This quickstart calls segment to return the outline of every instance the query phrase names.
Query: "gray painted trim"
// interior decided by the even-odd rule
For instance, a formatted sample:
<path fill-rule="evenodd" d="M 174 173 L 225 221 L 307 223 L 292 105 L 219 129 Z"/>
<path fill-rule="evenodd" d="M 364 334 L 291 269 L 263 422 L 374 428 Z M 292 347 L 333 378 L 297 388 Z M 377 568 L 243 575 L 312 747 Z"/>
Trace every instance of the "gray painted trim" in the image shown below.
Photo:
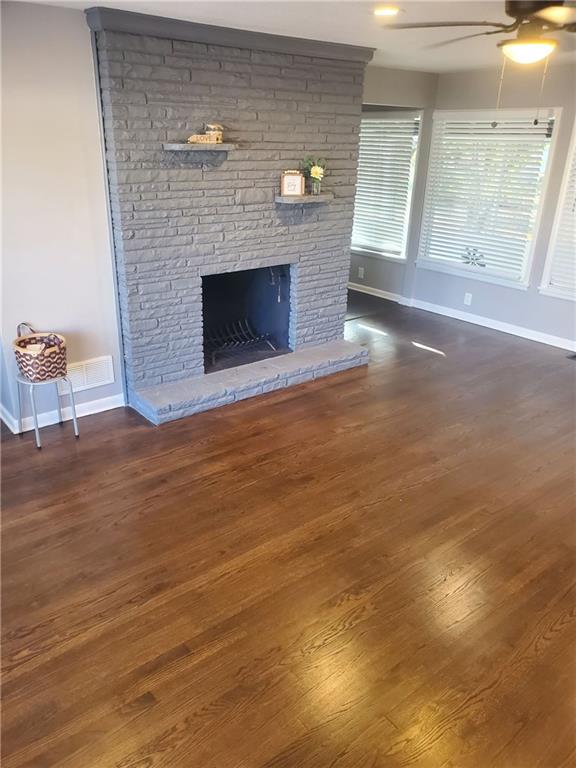
<path fill-rule="evenodd" d="M 347 61 L 370 62 L 375 49 L 330 42 L 275 35 L 251 31 L 215 26 L 151 15 L 101 7 L 92 7 L 85 11 L 88 25 L 93 32 L 108 31 L 145 35 L 232 47 L 292 54 Z"/>
<path fill-rule="evenodd" d="M 101 97 L 97 47 L 95 31 L 90 32 L 95 82 L 98 115 L 101 158 L 106 188 L 105 202 L 109 245 L 113 266 L 113 278 L 115 311 L 119 358 L 120 374 L 124 403 L 128 404 L 128 393 L 126 377 L 124 346 L 124 340 L 121 328 L 121 316 L 117 266 L 116 265 L 116 253 L 113 233 L 112 216 L 110 201 L 110 181 L 106 154 L 104 120 Z"/>

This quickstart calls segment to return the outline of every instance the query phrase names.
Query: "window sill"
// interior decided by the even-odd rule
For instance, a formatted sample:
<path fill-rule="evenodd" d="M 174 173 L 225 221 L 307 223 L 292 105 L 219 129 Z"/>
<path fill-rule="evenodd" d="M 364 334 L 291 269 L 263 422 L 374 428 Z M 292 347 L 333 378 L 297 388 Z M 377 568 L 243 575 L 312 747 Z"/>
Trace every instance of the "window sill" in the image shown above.
<path fill-rule="evenodd" d="M 417 268 L 440 272 L 458 277 L 462 279 L 470 279 L 497 285 L 518 290 L 522 290 L 526 291 L 529 284 L 521 280 L 516 280 L 490 274 L 486 274 L 453 266 L 424 259 L 417 259 L 416 264 Z"/>
<path fill-rule="evenodd" d="M 356 247 L 352 247 L 351 250 L 352 254 L 391 262 L 397 264 L 402 265 L 406 265 L 406 257 L 402 256 L 395 256 L 385 253 Z"/>
<path fill-rule="evenodd" d="M 548 286 L 544 285 L 539 287 L 538 290 L 540 294 L 550 297 L 562 299 L 570 301 L 576 301 L 576 295 L 564 292 L 555 288 Z"/>

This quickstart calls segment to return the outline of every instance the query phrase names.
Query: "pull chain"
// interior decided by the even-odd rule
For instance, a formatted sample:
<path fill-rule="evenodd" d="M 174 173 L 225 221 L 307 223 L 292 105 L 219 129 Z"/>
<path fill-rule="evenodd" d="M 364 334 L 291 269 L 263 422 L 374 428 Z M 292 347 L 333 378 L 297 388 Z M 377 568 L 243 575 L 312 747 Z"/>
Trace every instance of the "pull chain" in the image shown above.
<path fill-rule="evenodd" d="M 538 99 L 536 115 L 533 123 L 536 127 L 539 123 L 540 112 L 544 87 L 547 75 L 549 63 L 549 59 L 547 57 L 544 62 L 544 66 L 541 81 Z"/>
<path fill-rule="evenodd" d="M 496 117 L 500 108 L 502 91 L 507 59 L 504 55 L 502 58 L 502 65 L 500 75 L 497 95 L 496 106 Z M 491 124 L 491 128 L 496 128 L 498 124 L 497 120 L 494 120 Z"/>

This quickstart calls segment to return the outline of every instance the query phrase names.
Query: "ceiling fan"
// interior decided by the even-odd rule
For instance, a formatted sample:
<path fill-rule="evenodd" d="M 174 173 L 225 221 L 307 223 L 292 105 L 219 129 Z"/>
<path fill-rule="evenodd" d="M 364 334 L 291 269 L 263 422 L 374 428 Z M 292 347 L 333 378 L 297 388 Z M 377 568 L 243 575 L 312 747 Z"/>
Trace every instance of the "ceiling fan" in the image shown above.
<path fill-rule="evenodd" d="M 488 35 L 517 33 L 516 38 L 502 41 L 498 44 L 505 56 L 518 63 L 526 64 L 540 61 L 552 53 L 557 45 L 557 41 L 543 36 L 547 32 L 566 31 L 576 33 L 576 3 L 566 3 L 561 0 L 505 0 L 505 13 L 514 20 L 509 23 L 482 21 L 475 22 L 471 21 L 432 22 L 411 24 L 400 24 L 386 25 L 392 29 L 410 29 L 468 27 L 492 27 L 493 29 L 456 38 L 431 46 L 440 47 L 471 38 Z"/>

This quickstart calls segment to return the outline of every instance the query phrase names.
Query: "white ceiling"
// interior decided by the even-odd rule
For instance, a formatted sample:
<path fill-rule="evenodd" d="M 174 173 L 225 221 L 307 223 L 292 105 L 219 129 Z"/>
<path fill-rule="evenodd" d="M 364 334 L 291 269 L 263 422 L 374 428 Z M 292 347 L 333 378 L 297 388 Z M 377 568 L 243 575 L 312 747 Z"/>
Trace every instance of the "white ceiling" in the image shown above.
<path fill-rule="evenodd" d="M 82 8 L 98 5 L 204 23 L 283 35 L 368 46 L 377 49 L 373 61 L 375 65 L 435 72 L 457 71 L 498 65 L 501 55 L 495 46 L 500 36 L 482 37 L 453 44 L 443 48 L 428 48 L 433 44 L 479 30 L 473 28 L 394 31 L 386 28 L 386 23 L 373 16 L 373 9 L 378 2 L 318 0 L 133 0 L 116 2 L 73 0 L 46 0 L 49 4 Z M 504 13 L 504 2 L 480 2 L 463 0 L 448 2 L 397 0 L 402 12 L 395 20 L 399 23 L 414 23 L 434 21 L 511 21 Z M 575 61 L 576 34 L 558 33 L 560 50 L 554 54 L 553 61 Z"/>

